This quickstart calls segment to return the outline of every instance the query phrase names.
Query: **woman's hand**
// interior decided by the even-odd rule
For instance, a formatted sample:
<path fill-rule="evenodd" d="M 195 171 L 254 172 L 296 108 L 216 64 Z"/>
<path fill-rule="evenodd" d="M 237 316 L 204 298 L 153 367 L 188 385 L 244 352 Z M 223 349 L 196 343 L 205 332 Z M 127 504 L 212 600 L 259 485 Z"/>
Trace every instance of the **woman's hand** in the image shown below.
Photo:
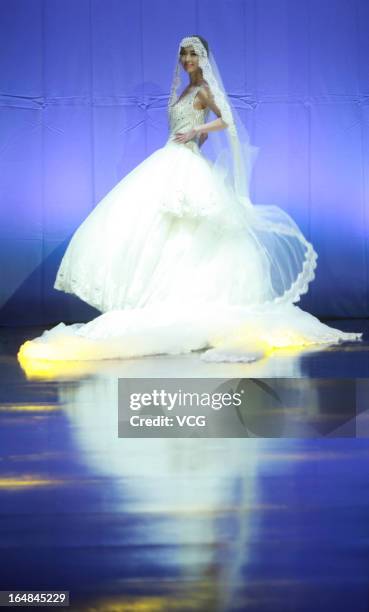
<path fill-rule="evenodd" d="M 184 133 L 180 133 L 180 132 L 175 134 L 174 142 L 181 143 L 186 143 L 189 141 L 194 139 L 198 134 L 198 132 L 194 128 Z"/>

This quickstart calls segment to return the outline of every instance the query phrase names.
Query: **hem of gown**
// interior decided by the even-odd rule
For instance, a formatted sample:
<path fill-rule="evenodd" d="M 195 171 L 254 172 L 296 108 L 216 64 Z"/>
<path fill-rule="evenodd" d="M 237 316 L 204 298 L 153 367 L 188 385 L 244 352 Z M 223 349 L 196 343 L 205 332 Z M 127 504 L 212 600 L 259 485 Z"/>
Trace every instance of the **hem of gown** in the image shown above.
<path fill-rule="evenodd" d="M 173 309 L 172 304 L 163 309 L 162 304 L 134 309 L 110 311 L 85 324 L 80 323 L 69 325 L 61 323 L 32 341 L 27 341 L 19 350 L 19 357 L 52 360 L 90 360 L 131 358 L 164 354 L 183 354 L 206 349 L 201 355 L 201 360 L 224 362 L 253 361 L 269 354 L 271 350 L 278 349 L 340 344 L 349 341 L 362 341 L 363 332 L 345 332 L 328 326 L 312 315 L 291 304 L 273 308 L 269 313 L 228 306 L 216 308 L 214 304 L 205 304 L 203 309 L 192 310 L 185 305 Z"/>

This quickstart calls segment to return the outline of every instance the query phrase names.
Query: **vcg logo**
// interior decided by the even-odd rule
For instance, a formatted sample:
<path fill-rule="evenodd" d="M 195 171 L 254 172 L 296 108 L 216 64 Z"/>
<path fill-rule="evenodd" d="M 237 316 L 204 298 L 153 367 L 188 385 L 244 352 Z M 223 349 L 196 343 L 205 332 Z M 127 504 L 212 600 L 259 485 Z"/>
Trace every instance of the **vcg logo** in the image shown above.
<path fill-rule="evenodd" d="M 196 416 L 192 415 L 179 417 L 177 414 L 176 419 L 180 427 L 183 427 L 184 425 L 192 427 L 196 427 L 197 426 L 202 427 L 206 426 L 206 420 L 205 416 L 200 415 Z"/>

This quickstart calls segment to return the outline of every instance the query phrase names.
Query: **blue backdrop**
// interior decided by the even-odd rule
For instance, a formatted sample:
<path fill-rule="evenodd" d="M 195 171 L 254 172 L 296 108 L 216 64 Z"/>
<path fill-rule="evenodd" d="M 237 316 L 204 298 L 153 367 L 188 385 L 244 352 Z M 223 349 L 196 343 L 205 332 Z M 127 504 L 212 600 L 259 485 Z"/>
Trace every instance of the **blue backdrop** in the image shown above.
<path fill-rule="evenodd" d="M 0 324 L 17 324 L 85 320 L 97 313 L 77 299 L 52 289 L 57 267 L 72 233 L 95 205 L 126 173 L 167 140 L 166 106 L 178 42 L 184 35 L 199 33 L 208 39 L 217 60 L 228 92 L 234 98 L 256 146 L 261 147 L 252 180 L 252 196 L 254 203 L 279 205 L 289 211 L 319 253 L 317 277 L 301 305 L 318 316 L 369 316 L 368 264 L 369 116 L 369 2 L 363 0 L 188 0 L 184 3 L 154 0 L 0 0 L 0 272 Z"/>

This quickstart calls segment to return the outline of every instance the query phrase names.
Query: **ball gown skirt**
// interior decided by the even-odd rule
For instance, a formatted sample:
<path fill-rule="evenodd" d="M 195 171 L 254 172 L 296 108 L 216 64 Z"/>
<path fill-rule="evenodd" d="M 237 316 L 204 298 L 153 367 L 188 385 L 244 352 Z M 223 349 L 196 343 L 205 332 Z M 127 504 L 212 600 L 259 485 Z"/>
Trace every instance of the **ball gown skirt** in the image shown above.
<path fill-rule="evenodd" d="M 174 143 L 174 134 L 206 121 L 207 111 L 194 109 L 195 90 L 170 109 L 170 131 L 167 143 L 148 157 L 127 175 L 100 201 L 73 235 L 60 265 L 54 285 L 55 289 L 74 294 L 103 313 L 88 323 L 59 324 L 21 347 L 20 356 L 52 360 L 124 358 L 164 353 L 178 354 L 206 348 L 200 358 L 210 361 L 251 361 L 264 355 L 273 347 L 334 343 L 361 339 L 362 333 L 347 333 L 327 326 L 295 305 L 314 277 L 317 254 L 288 214 L 276 206 L 243 205 L 216 166 L 203 155 L 196 140 L 183 144 Z"/>

